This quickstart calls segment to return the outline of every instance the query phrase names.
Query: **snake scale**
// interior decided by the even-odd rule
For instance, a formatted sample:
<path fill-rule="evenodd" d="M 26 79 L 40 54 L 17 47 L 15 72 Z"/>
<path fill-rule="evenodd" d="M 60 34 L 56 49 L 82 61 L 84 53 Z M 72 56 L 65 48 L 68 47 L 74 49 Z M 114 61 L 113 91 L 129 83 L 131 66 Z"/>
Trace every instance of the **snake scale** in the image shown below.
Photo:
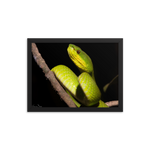
<path fill-rule="evenodd" d="M 58 65 L 51 69 L 51 71 L 53 71 L 56 77 L 61 84 L 66 90 L 74 102 L 77 106 L 78 107 L 80 107 L 80 103 L 84 106 L 92 106 L 98 104 L 97 107 L 108 107 L 101 99 L 101 92 L 98 87 L 95 80 L 94 73 L 93 64 L 91 58 L 79 47 L 73 44 L 69 44 L 67 51 L 70 58 L 78 68 L 81 73 L 78 78 L 76 75 L 71 69 L 64 65 Z"/>

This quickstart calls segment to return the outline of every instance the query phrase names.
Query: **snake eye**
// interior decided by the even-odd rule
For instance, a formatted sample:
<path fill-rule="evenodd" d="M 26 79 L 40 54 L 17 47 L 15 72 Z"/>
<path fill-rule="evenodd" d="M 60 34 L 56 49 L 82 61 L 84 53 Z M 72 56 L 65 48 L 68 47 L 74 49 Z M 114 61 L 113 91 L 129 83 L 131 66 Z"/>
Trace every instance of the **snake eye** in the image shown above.
<path fill-rule="evenodd" d="M 77 50 L 78 55 L 80 52 L 80 50 Z"/>

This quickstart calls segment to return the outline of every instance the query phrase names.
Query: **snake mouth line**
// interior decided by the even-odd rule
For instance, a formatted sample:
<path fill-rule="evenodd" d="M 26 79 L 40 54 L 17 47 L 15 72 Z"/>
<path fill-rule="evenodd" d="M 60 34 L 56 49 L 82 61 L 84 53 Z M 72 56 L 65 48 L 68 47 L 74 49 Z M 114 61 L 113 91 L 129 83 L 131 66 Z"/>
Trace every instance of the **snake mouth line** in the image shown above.
<path fill-rule="evenodd" d="M 73 53 L 77 52 L 75 50 L 71 50 L 73 51 L 68 53 L 70 58 L 71 58 L 71 60 L 75 63 L 76 67 L 77 65 L 79 69 L 80 68 L 82 71 L 85 67 L 86 69 L 86 66 L 82 59 L 81 60 L 80 56 L 78 56 L 75 54 Z M 73 52 L 74 51 L 76 52 Z"/>

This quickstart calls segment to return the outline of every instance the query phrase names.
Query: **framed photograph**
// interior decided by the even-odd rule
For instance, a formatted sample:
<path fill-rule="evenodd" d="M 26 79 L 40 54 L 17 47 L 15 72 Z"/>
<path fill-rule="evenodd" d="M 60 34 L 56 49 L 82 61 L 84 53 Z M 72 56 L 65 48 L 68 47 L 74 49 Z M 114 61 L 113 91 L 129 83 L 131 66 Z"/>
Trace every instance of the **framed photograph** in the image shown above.
<path fill-rule="evenodd" d="M 27 76 L 28 76 L 27 80 L 28 84 L 27 88 L 27 111 L 30 112 L 123 112 L 123 38 L 115 38 L 107 39 L 95 38 L 91 39 L 87 38 L 83 39 L 83 38 L 78 39 L 76 38 L 46 39 L 29 38 L 27 41 L 27 63 Z"/>

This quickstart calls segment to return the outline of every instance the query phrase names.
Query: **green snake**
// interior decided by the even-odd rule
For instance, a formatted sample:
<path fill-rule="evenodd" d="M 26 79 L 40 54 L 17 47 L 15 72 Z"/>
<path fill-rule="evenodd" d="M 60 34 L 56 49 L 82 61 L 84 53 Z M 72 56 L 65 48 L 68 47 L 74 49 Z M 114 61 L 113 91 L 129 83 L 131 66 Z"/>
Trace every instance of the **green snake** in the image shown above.
<path fill-rule="evenodd" d="M 82 103 L 83 106 L 93 106 L 93 105 L 97 107 L 108 107 L 101 99 L 101 92 L 97 85 L 95 80 L 94 73 L 93 64 L 91 58 L 79 47 L 73 44 L 69 44 L 68 49 L 67 47 L 68 54 L 70 58 L 78 68 L 81 73 L 78 78 L 76 75 L 71 69 L 64 65 L 58 65 L 51 69 L 51 71 L 53 71 L 56 77 L 61 84 L 66 90 L 68 94 L 69 94 L 71 98 L 77 106 L 78 107 L 80 107 Z"/>

